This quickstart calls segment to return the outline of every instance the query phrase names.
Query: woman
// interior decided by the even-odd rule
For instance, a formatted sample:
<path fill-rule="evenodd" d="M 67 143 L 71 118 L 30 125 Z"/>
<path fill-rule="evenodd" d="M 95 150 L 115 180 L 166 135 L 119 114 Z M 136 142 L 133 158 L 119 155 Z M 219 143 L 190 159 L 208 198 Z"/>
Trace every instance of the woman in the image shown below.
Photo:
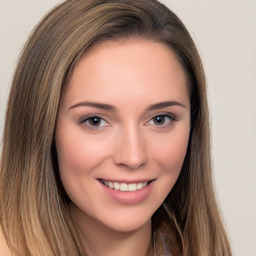
<path fill-rule="evenodd" d="M 189 34 L 180 20 L 162 4 L 152 0 L 133 1 L 129 0 L 69 0 L 53 9 L 34 30 L 23 51 L 14 78 L 7 109 L 1 164 L 1 183 L 0 219 L 3 236 L 1 245 L 6 255 L 9 250 L 14 255 L 187 255 L 231 255 L 229 244 L 218 210 L 214 194 L 210 161 L 208 111 L 204 74 L 199 55 Z"/>

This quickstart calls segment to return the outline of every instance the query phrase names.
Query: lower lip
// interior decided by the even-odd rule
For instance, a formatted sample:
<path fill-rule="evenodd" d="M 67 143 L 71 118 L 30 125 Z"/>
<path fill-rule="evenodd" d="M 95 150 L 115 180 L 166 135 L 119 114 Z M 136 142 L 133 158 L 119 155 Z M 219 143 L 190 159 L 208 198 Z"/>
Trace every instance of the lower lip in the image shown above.
<path fill-rule="evenodd" d="M 154 182 L 152 181 L 145 187 L 139 190 L 138 190 L 131 192 L 125 192 L 118 190 L 113 189 L 108 187 L 100 182 L 100 183 L 102 186 L 105 193 L 106 193 L 115 200 L 123 204 L 134 204 L 139 203 L 145 200 L 149 195 L 152 189 L 153 185 Z"/>

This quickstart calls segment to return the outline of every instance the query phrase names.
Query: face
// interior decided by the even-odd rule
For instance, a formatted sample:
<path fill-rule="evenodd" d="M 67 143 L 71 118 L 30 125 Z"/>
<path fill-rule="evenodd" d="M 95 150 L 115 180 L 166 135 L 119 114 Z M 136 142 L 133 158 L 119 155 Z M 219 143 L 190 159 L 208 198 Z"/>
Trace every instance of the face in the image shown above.
<path fill-rule="evenodd" d="M 79 219 L 92 220 L 116 231 L 127 232 L 141 228 L 149 223 L 152 215 L 162 203 L 174 185 L 179 175 L 186 152 L 190 129 L 190 104 L 184 71 L 171 50 L 165 44 L 144 40 L 120 42 L 105 42 L 91 49 L 79 62 L 73 72 L 62 97 L 57 121 L 56 144 L 60 176 L 66 191 L 72 202 L 72 208 Z"/>

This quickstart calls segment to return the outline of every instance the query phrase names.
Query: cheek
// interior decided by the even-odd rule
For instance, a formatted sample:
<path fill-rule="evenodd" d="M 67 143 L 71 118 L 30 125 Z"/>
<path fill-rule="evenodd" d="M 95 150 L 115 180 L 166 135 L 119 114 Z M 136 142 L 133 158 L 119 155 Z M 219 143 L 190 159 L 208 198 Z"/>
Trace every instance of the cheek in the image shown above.
<path fill-rule="evenodd" d="M 160 198 L 162 203 L 163 202 L 172 189 L 176 182 L 179 176 L 184 160 L 187 150 L 188 141 L 189 137 L 189 131 L 182 133 L 178 133 L 174 136 L 170 136 L 161 142 L 161 146 L 160 144 L 156 147 L 155 156 L 155 160 L 157 164 L 161 170 L 160 178 L 161 182 L 159 184 L 160 187 L 156 193 L 156 198 Z"/>
<path fill-rule="evenodd" d="M 106 144 L 100 139 L 95 140 L 90 139 L 90 136 L 86 136 L 84 132 L 80 132 L 76 130 L 72 131 L 72 126 L 63 126 L 62 129 L 57 130 L 58 132 L 56 136 L 56 145 L 59 169 L 61 180 L 64 187 L 71 200 L 76 204 L 79 205 L 79 201 L 82 197 L 87 203 L 88 198 L 93 198 L 94 196 L 91 191 L 86 188 L 94 186 L 95 180 L 94 174 L 93 170 L 103 162 L 107 157 L 107 152 Z M 84 197 L 85 193 L 89 197 Z M 67 127 L 64 130 L 63 127 Z"/>
<path fill-rule="evenodd" d="M 179 129 L 182 127 L 178 126 L 177 129 L 173 129 L 172 132 L 155 136 L 151 136 L 148 146 L 150 150 L 151 167 L 154 171 L 157 176 L 157 179 L 154 186 L 155 186 L 154 192 L 150 201 L 150 202 L 154 202 L 155 210 L 162 204 L 172 189 L 176 182 L 178 178 L 183 164 L 187 149 L 189 134 L 189 126 L 184 126 L 184 129 Z"/>
<path fill-rule="evenodd" d="M 170 136 L 165 138 L 157 145 L 155 153 L 157 163 L 161 166 L 164 171 L 169 173 L 172 174 L 177 173 L 178 175 L 180 171 L 187 151 L 188 142 L 189 138 L 189 131 L 190 130 L 186 129 L 183 131 L 179 131 L 181 132 L 174 133 Z"/>
<path fill-rule="evenodd" d="M 90 173 L 89 172 L 99 164 L 100 160 L 103 160 L 106 156 L 106 152 L 108 152 L 106 148 L 106 144 L 102 143 L 101 139 L 97 140 L 93 140 L 87 137 L 83 132 L 79 133 L 77 131 L 73 133 L 69 130 L 69 132 L 65 132 L 59 133 L 56 141 L 56 145 L 59 165 L 60 173 L 65 172 L 70 172 L 70 175 L 81 175 L 86 172 Z"/>

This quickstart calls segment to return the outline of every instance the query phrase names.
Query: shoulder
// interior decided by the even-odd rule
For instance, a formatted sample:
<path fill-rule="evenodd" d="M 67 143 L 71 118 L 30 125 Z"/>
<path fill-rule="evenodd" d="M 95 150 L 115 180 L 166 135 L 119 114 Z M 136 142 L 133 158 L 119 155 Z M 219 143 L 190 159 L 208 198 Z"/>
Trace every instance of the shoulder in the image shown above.
<path fill-rule="evenodd" d="M 2 230 L 0 226 L 0 255 L 3 256 L 11 256 L 11 254 L 7 245 L 6 241 L 2 232 Z"/>

